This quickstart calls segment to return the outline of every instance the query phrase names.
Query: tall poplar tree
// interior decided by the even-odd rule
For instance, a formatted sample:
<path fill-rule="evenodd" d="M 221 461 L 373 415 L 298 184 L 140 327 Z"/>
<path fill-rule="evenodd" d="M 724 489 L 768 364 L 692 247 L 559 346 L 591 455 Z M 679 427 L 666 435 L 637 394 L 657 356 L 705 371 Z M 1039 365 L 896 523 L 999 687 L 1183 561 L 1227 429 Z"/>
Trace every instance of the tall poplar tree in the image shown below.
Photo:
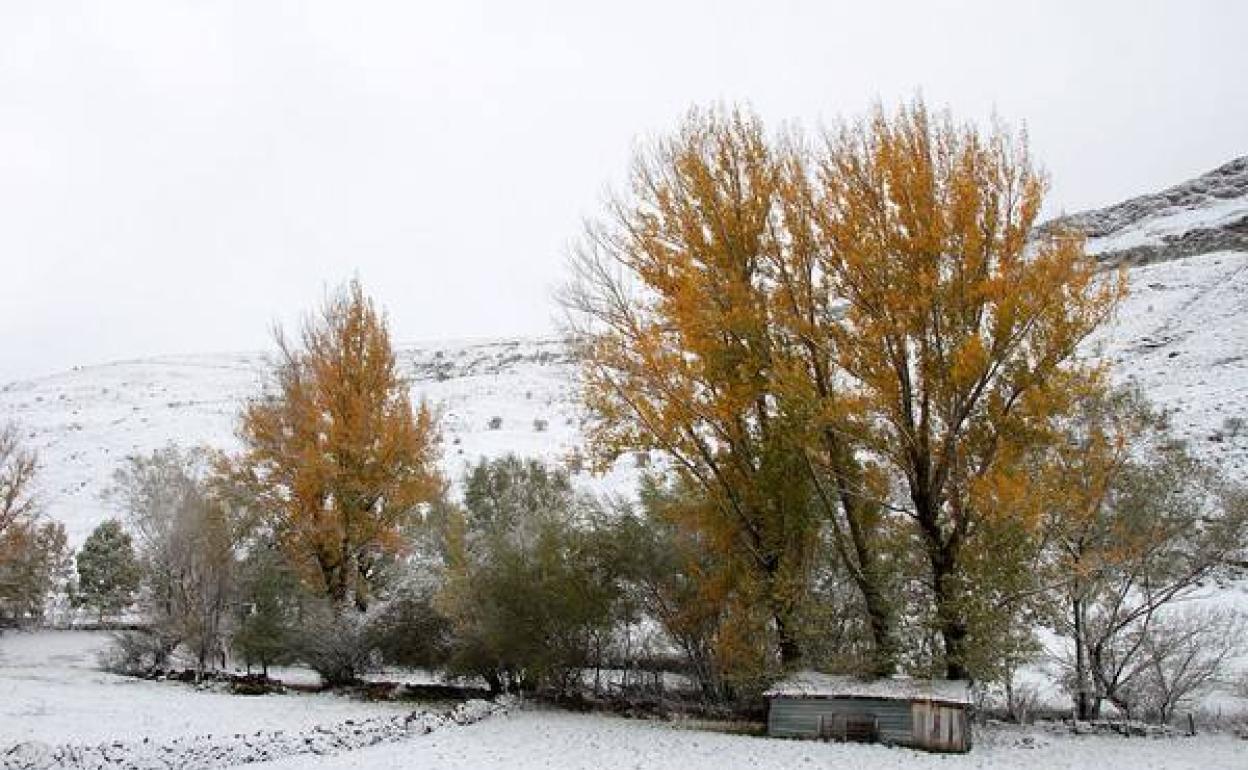
<path fill-rule="evenodd" d="M 844 556 L 861 556 L 859 576 L 872 621 L 880 673 L 893 669 L 892 615 L 885 606 L 874 561 L 875 511 L 853 448 L 841 441 L 843 413 L 831 374 L 826 325 L 830 321 L 809 251 L 812 239 L 788 226 L 803 204 L 805 159 L 795 146 L 772 144 L 758 119 L 740 111 L 691 112 L 679 131 L 640 153 L 634 161 L 628 194 L 612 202 L 604 219 L 592 224 L 573 261 L 574 279 L 563 297 L 584 365 L 585 394 L 592 418 L 588 434 L 600 460 L 609 460 L 632 448 L 662 451 L 686 484 L 701 490 L 717 515 L 683 523 L 702 532 L 724 555 L 740 562 L 771 614 L 780 661 L 793 666 L 801 658 L 800 629 L 823 519 L 848 520 L 857 548 L 842 540 Z M 842 483 L 825 495 L 811 472 L 826 474 L 832 467 Z M 802 338 L 797 320 L 819 326 Z M 796 308 L 787 292 L 800 292 L 804 299 Z"/>
<path fill-rule="evenodd" d="M 402 550 L 401 532 L 421 504 L 436 499 L 445 485 L 437 469 L 437 435 L 434 415 L 426 403 L 413 410 L 406 382 L 400 374 L 386 321 L 355 280 L 332 296 L 304 324 L 296 343 L 278 333 L 279 360 L 273 371 L 273 388 L 244 407 L 239 433 L 245 449 L 235 465 L 243 482 L 254 492 L 260 509 L 269 515 L 279 544 L 312 590 L 326 598 L 335 616 L 349 608 L 366 609 L 373 595 L 386 560 Z"/>
<path fill-rule="evenodd" d="M 830 134 L 819 161 L 815 211 L 820 273 L 829 277 L 829 290 L 844 303 L 844 321 L 838 326 L 834 360 L 873 426 L 863 445 L 905 492 L 892 502 L 912 519 L 924 546 L 947 677 L 964 679 L 974 596 L 964 567 L 982 524 L 1006 518 L 1037 528 L 1041 511 L 1028 468 L 1036 450 L 1058 440 L 1060 418 L 1071 411 L 1078 396 L 1100 387 L 1101 368 L 1076 356 L 1078 346 L 1110 313 L 1123 289 L 1122 281 L 1100 273 L 1076 233 L 1035 229 L 1047 181 L 1031 164 L 1025 139 L 998 128 L 986 133 L 943 116 L 933 117 L 920 101 L 890 114 L 879 108 L 867 119 Z"/>
<path fill-rule="evenodd" d="M 901 597 L 894 546 L 912 536 L 929 571 L 927 582 L 946 675 L 967 676 L 968 638 L 982 613 L 969 581 L 990 573 L 1016 582 L 973 552 L 1007 535 L 1022 554 L 1042 510 L 1027 463 L 1057 438 L 1057 423 L 1079 395 L 1102 388 L 1100 368 L 1077 358 L 1076 348 L 1111 312 L 1123 286 L 1113 275 L 1100 275 L 1077 234 L 1035 228 L 1046 180 L 1031 164 L 1025 140 L 999 128 L 986 132 L 935 117 L 918 102 L 891 115 L 879 108 L 867 119 L 827 133 L 813 147 L 794 134 L 772 141 L 758 119 L 737 111 L 693 112 L 676 134 L 651 146 L 634 161 L 630 189 L 595 223 L 573 261 L 574 279 L 565 299 L 583 359 L 591 440 L 603 460 L 635 448 L 662 450 L 685 481 L 703 489 L 721 515 L 698 523 L 723 552 L 745 563 L 771 613 L 784 664 L 800 658 L 798 626 L 809 593 L 816 541 L 826 533 L 861 595 L 878 674 L 893 672 L 900 652 L 896 631 Z"/>

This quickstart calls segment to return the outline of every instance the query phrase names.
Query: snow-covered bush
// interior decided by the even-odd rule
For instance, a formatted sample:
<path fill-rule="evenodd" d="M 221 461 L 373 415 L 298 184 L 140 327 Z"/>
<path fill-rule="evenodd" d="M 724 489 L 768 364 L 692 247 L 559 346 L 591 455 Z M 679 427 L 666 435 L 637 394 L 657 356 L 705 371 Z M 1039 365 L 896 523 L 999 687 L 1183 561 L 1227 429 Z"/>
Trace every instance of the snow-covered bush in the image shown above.
<path fill-rule="evenodd" d="M 296 641 L 297 657 L 318 673 L 325 684 L 331 686 L 350 684 L 357 681 L 361 675 L 379 668 L 381 660 L 370 633 L 368 616 L 351 610 L 335 613 L 326 606 L 316 607 L 305 617 Z"/>
<path fill-rule="evenodd" d="M 1135 702 L 1132 709 L 1161 724 L 1169 724 L 1185 708 L 1190 707 L 1196 697 L 1212 688 L 1225 676 L 1228 663 L 1244 650 L 1243 642 L 1245 626 L 1243 617 L 1230 611 L 1205 609 L 1173 612 L 1154 620 L 1139 638 L 1141 651 L 1138 665 L 1138 676 L 1126 690 Z"/>
<path fill-rule="evenodd" d="M 452 632 L 449 665 L 452 672 L 482 676 L 493 692 L 538 689 L 564 694 L 572 688 L 582 669 L 597 665 L 613 631 L 622 594 L 613 553 L 604 539 L 606 531 L 593 526 L 593 503 L 577 494 L 565 472 L 536 461 L 509 456 L 483 462 L 470 470 L 464 481 L 464 509 L 447 532 L 460 534 L 446 539 L 448 575 L 438 598 L 438 606 L 446 611 Z"/>
<path fill-rule="evenodd" d="M 368 634 L 372 644 L 386 664 L 422 668 L 438 667 L 445 661 L 450 641 L 449 621 L 434 606 L 433 589 L 411 581 L 410 585 L 401 586 L 393 595 L 377 604 L 369 613 Z"/>
<path fill-rule="evenodd" d="M 171 444 L 148 455 L 129 457 L 115 475 L 110 495 L 127 513 L 143 567 L 141 603 L 154 634 L 167 639 L 176 639 L 193 657 L 200 671 L 224 662 L 228 638 L 232 630 L 229 609 L 234 594 L 237 565 L 237 531 L 231 509 L 210 482 L 212 452 L 204 447 L 185 449 Z"/>
<path fill-rule="evenodd" d="M 112 644 L 101 652 L 99 663 L 104 670 L 128 676 L 148 676 L 167 670 L 172 655 L 179 641 L 174 637 L 157 632 L 139 631 L 125 631 L 115 635 Z"/>

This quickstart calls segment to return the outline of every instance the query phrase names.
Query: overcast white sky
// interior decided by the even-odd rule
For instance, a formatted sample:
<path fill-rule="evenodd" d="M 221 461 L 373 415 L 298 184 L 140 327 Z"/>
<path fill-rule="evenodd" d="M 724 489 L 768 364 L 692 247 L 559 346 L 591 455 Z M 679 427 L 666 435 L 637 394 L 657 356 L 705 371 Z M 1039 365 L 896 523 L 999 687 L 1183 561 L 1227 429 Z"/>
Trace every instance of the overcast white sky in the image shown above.
<path fill-rule="evenodd" d="M 591 2 L 265 2 L 62 2 L 7 0 L 0 4 L 0 382 L 103 361 L 159 354 L 265 348 L 273 321 L 291 323 L 331 286 L 357 274 L 388 310 L 398 340 L 547 333 L 555 315 L 550 297 L 582 219 L 597 212 L 605 189 L 622 181 L 634 140 L 670 128 L 690 105 L 717 100 L 748 102 L 772 124 L 792 119 L 809 126 L 923 92 L 929 103 L 977 120 L 996 112 L 1015 124 L 1027 122 L 1034 151 L 1053 176 L 1052 212 L 1102 205 L 1188 178 L 1248 151 L 1248 3 L 1244 2 L 797 2 Z"/>

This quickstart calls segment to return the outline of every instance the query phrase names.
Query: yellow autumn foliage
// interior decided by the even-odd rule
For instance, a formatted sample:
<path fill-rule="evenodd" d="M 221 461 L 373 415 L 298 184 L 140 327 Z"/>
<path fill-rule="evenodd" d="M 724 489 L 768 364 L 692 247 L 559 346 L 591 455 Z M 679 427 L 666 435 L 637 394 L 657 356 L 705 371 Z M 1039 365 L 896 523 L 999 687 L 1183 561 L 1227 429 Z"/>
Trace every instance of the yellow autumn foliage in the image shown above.
<path fill-rule="evenodd" d="M 637 157 L 628 193 L 611 202 L 606 218 L 591 224 L 573 263 L 574 282 L 564 298 L 584 363 L 590 439 L 601 465 L 634 448 L 659 449 L 678 472 L 717 502 L 717 518 L 688 524 L 750 562 L 778 626 L 802 603 L 801 577 L 810 573 L 814 542 L 825 533 L 862 594 L 882 674 L 894 666 L 895 568 L 880 557 L 895 517 L 909 520 L 931 570 L 930 583 L 949 676 L 965 676 L 964 649 L 972 625 L 964 610 L 961 558 L 979 523 L 999 522 L 1020 533 L 1036 532 L 1045 515 L 1031 464 L 1058 435 L 1057 422 L 1081 394 L 1102 388 L 1103 371 L 1075 354 L 1081 343 L 1112 311 L 1124 288 L 1121 278 L 1099 272 L 1076 233 L 1035 227 L 1047 182 L 1031 163 L 1025 137 L 996 126 L 986 132 L 930 112 L 920 101 L 891 113 L 881 109 L 809 142 L 795 131 L 770 139 L 758 119 L 738 110 L 694 111 L 677 132 Z"/>
<path fill-rule="evenodd" d="M 238 433 L 245 449 L 236 462 L 236 475 L 254 490 L 260 505 L 271 518 L 280 543 L 294 565 L 302 569 L 305 580 L 337 610 L 350 605 L 366 608 L 381 563 L 403 548 L 402 528 L 411 521 L 419 504 L 437 499 L 445 485 L 436 467 L 438 437 L 435 418 L 426 403 L 413 410 L 405 381 L 399 374 L 386 323 L 358 282 L 354 280 L 305 323 L 297 346 L 279 335 L 280 356 L 271 392 L 246 404 Z"/>

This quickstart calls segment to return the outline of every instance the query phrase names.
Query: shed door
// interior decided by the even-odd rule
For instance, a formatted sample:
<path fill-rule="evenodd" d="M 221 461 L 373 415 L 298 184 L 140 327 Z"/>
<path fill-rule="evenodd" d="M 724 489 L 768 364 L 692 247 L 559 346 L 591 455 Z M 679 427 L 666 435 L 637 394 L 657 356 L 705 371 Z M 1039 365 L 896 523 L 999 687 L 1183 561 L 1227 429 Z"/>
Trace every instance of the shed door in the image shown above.
<path fill-rule="evenodd" d="M 913 703 L 912 708 L 912 723 L 913 737 L 916 745 L 937 749 L 956 750 L 963 750 L 964 730 L 962 709 L 930 703 Z"/>
<path fill-rule="evenodd" d="M 947 707 L 942 709 L 945 713 L 948 727 L 947 738 L 945 748 L 960 750 L 963 748 L 963 726 L 962 721 L 965 712 L 961 709 Z"/>
<path fill-rule="evenodd" d="M 931 704 L 917 702 L 912 704 L 912 739 L 915 745 L 926 746 L 931 729 Z"/>

